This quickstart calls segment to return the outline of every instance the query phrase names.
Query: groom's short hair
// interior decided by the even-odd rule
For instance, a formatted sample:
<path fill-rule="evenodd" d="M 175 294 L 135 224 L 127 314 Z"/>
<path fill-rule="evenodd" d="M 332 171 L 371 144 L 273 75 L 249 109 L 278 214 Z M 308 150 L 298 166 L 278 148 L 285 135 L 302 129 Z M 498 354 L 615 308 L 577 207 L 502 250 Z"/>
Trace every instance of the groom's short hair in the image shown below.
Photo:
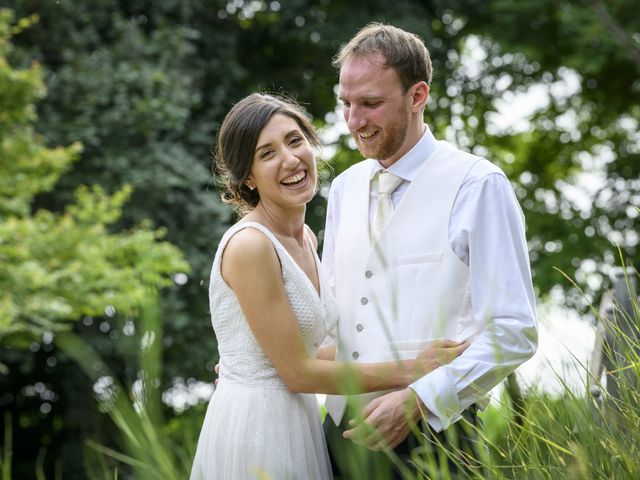
<path fill-rule="evenodd" d="M 370 23 L 360 30 L 347 44 L 342 46 L 340 50 L 333 60 L 333 65 L 339 69 L 351 58 L 364 57 L 378 53 L 385 57 L 386 65 L 395 69 L 405 91 L 418 82 L 423 81 L 430 85 L 432 74 L 432 65 L 429 52 L 421 38 L 414 34 L 393 26 L 380 23 Z"/>

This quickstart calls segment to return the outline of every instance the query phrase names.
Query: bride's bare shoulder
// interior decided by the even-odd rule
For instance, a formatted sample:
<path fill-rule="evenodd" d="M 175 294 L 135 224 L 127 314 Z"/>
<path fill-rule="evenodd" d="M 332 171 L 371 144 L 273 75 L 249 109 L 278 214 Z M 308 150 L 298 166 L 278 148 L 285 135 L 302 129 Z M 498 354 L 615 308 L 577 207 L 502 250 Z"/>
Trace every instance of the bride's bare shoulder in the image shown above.
<path fill-rule="evenodd" d="M 258 274 L 262 271 L 267 274 L 276 266 L 279 273 L 279 262 L 273 245 L 270 239 L 264 233 L 257 229 L 248 227 L 242 229 L 235 233 L 228 241 L 222 254 L 222 274 L 225 280 L 230 280 L 237 275 Z"/>

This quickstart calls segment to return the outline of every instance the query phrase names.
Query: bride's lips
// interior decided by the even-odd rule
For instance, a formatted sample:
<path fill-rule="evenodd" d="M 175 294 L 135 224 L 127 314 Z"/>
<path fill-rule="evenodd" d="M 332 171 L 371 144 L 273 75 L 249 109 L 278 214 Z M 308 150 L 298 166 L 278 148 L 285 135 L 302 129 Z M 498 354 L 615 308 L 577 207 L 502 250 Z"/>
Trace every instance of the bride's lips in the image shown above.
<path fill-rule="evenodd" d="M 289 187 L 296 187 L 302 185 L 306 181 L 307 177 L 307 173 L 304 169 L 283 179 L 281 182 L 284 186 Z"/>

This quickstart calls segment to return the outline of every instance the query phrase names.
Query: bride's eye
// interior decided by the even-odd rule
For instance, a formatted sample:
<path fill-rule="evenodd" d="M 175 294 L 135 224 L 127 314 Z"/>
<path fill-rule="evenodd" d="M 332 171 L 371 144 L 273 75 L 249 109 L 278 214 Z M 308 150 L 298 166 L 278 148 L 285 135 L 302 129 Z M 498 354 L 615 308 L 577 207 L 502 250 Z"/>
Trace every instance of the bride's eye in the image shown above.
<path fill-rule="evenodd" d="M 269 150 L 271 149 L 267 150 L 264 150 L 259 156 L 260 159 L 265 159 L 269 157 L 273 152 L 273 150 Z"/>

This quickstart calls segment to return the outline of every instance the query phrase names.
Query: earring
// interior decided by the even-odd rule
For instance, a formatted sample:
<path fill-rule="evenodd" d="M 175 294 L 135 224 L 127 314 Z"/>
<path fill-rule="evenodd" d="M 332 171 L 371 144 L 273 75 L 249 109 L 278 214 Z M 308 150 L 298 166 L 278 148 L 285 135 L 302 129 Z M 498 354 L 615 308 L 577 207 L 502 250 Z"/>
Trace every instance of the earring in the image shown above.
<path fill-rule="evenodd" d="M 247 187 L 248 188 L 252 191 L 257 187 L 251 182 L 246 182 L 245 184 Z"/>

